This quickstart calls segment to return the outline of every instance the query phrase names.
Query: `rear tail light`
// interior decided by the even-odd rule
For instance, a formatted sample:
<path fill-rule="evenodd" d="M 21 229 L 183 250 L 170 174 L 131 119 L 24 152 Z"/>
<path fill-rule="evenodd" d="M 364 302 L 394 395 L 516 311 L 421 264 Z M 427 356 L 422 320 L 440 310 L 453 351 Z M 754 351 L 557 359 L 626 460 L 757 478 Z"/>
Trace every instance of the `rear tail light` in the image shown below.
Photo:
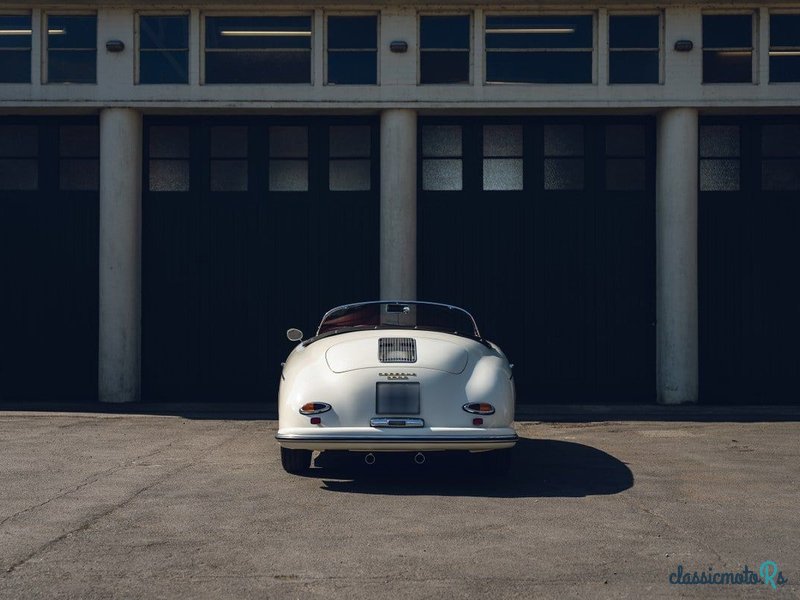
<path fill-rule="evenodd" d="M 493 405 L 486 403 L 467 403 L 462 406 L 463 410 L 469 413 L 475 414 L 486 415 L 490 415 L 495 413 L 495 409 Z"/>
<path fill-rule="evenodd" d="M 326 403 L 316 402 L 314 403 L 307 403 L 303 405 L 299 410 L 300 413 L 304 415 L 310 415 L 323 413 L 329 411 L 333 407 Z"/>

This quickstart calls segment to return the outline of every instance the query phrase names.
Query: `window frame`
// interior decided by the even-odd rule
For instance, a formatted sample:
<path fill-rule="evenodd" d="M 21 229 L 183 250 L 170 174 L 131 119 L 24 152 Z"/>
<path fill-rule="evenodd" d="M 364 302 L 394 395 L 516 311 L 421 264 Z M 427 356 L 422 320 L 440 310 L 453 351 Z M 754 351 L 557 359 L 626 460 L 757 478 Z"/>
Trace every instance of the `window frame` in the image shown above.
<path fill-rule="evenodd" d="M 4 51 L 18 52 L 27 50 L 29 59 L 28 72 L 28 80 L 24 82 L 0 82 L 0 85 L 30 85 L 33 81 L 33 60 L 34 32 L 35 20 L 32 10 L 23 10 L 19 11 L 9 10 L 0 10 L 0 16 L 5 17 L 28 17 L 31 31 L 29 44 L 27 48 L 22 47 L 8 48 L 0 48 L 0 57 Z"/>
<path fill-rule="evenodd" d="M 729 10 L 719 9 L 713 9 L 709 10 L 701 10 L 701 85 L 759 85 L 759 48 L 760 44 L 759 35 L 760 24 L 759 23 L 759 11 L 756 9 L 733 9 Z M 750 15 L 751 19 L 751 48 L 736 48 L 732 47 L 728 48 L 706 47 L 705 42 L 705 33 L 703 29 L 702 19 L 706 16 L 735 16 L 738 15 Z M 706 82 L 703 64 L 706 51 L 728 51 L 735 52 L 750 50 L 751 70 L 751 78 L 749 82 Z"/>
<path fill-rule="evenodd" d="M 546 86 L 561 85 L 565 86 L 582 85 L 598 85 L 598 29 L 599 17 L 598 10 L 571 10 L 528 11 L 524 10 L 516 11 L 484 11 L 481 27 L 481 33 L 483 41 L 483 54 L 482 58 L 483 86 L 505 86 L 509 85 L 540 86 Z M 586 82 L 572 82 L 568 83 L 556 82 L 487 82 L 488 72 L 487 66 L 489 49 L 486 44 L 487 26 L 487 20 L 491 17 L 572 17 L 574 16 L 591 16 L 592 20 L 591 30 L 592 34 L 592 45 L 590 49 L 591 57 L 591 80 Z M 542 48 L 519 50 L 523 52 L 547 52 L 553 49 Z M 588 48 L 563 49 L 561 50 L 573 52 L 586 52 Z"/>
<path fill-rule="evenodd" d="M 142 11 L 136 11 L 134 15 L 134 50 L 135 54 L 134 67 L 134 85 L 157 85 L 161 86 L 166 85 L 187 85 L 191 84 L 191 64 L 192 20 L 190 11 L 163 11 L 165 12 L 144 10 Z M 141 17 L 175 17 L 182 16 L 187 18 L 188 29 L 187 48 L 185 49 L 187 53 L 187 81 L 178 83 L 174 82 L 166 83 L 141 83 L 140 78 L 141 68 L 140 63 L 142 49 L 141 46 Z M 183 49 L 171 49 L 148 50 L 144 50 L 149 52 L 164 51 L 175 51 Z"/>
<path fill-rule="evenodd" d="M 323 33 L 322 37 L 323 51 L 323 85 L 336 87 L 341 86 L 347 87 L 362 86 L 379 86 L 381 83 L 381 67 L 380 60 L 382 39 L 381 38 L 381 11 L 335 11 L 325 11 L 323 14 Z M 376 46 L 374 50 L 376 59 L 375 82 L 364 84 L 346 84 L 331 82 L 329 80 L 329 54 L 330 50 L 328 45 L 329 23 L 329 17 L 375 17 L 376 21 Z M 363 52 L 371 50 L 366 48 L 350 48 L 346 49 L 334 49 L 334 52 Z M 313 61 L 313 47 L 312 49 L 312 63 Z"/>
<path fill-rule="evenodd" d="M 767 34 L 768 38 L 766 42 L 767 62 L 768 66 L 767 81 L 767 85 L 796 85 L 800 84 L 800 80 L 796 81 L 772 81 L 772 71 L 768 60 L 771 58 L 773 49 L 771 37 L 771 20 L 773 16 L 792 15 L 800 17 L 800 9 L 784 9 L 769 9 L 767 15 Z M 775 47 L 785 51 L 798 51 L 798 61 L 800 61 L 800 45 L 793 47 L 783 46 Z"/>
<path fill-rule="evenodd" d="M 84 10 L 67 10 L 51 9 L 53 10 L 42 10 L 39 24 L 41 35 L 40 34 L 41 46 L 41 81 L 42 85 L 98 85 L 98 79 L 97 60 L 99 52 L 99 18 L 98 11 Z M 51 82 L 49 75 L 49 31 L 48 20 L 50 16 L 70 17 L 73 16 L 93 16 L 95 20 L 95 78 L 94 82 Z"/>
<path fill-rule="evenodd" d="M 222 10 L 201 11 L 199 15 L 199 85 L 206 86 L 315 86 L 315 40 L 316 36 L 315 27 L 315 10 L 295 11 L 257 12 L 253 11 Z M 254 82 L 232 83 L 207 83 L 206 78 L 206 57 L 208 50 L 206 46 L 206 17 L 231 17 L 235 18 L 244 17 L 308 17 L 310 29 L 309 38 L 310 42 L 308 51 L 310 55 L 309 82 L 293 83 L 262 83 Z M 217 51 L 212 48 L 212 52 Z"/>
<path fill-rule="evenodd" d="M 416 58 L 417 86 L 435 86 L 439 85 L 448 86 L 470 86 L 474 85 L 475 78 L 474 74 L 475 68 L 475 62 L 474 43 L 477 24 L 474 11 L 456 11 L 418 11 L 416 19 L 416 46 L 417 54 Z M 468 48 L 468 81 L 456 83 L 422 83 L 421 79 L 422 71 L 422 51 L 451 52 L 463 52 L 463 49 L 433 49 L 427 50 L 422 48 L 421 33 L 422 17 L 464 17 L 465 15 L 469 21 Z"/>
<path fill-rule="evenodd" d="M 627 11 L 623 10 L 619 11 L 615 10 L 607 12 L 607 40 L 608 68 L 606 85 L 612 86 L 645 85 L 664 85 L 665 81 L 665 54 L 664 50 L 665 46 L 665 18 L 663 9 L 661 10 L 642 10 L 638 11 L 634 10 Z M 657 50 L 658 60 L 658 81 L 654 83 L 635 82 L 617 83 L 611 83 L 611 52 L 653 51 L 653 48 L 622 48 L 614 49 L 611 44 L 611 19 L 618 16 L 626 17 L 647 16 L 658 16 L 658 46 Z"/>

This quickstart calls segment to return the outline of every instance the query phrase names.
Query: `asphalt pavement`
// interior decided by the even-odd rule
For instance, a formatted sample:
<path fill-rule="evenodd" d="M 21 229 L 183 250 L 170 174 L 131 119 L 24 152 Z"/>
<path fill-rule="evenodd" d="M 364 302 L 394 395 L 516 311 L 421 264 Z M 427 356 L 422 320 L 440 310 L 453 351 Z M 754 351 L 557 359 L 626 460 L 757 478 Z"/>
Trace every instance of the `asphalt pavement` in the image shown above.
<path fill-rule="evenodd" d="M 356 454 L 320 455 L 308 477 L 288 476 L 280 467 L 275 421 L 205 413 L 195 418 L 152 415 L 0 412 L 0 598 L 552 598 L 800 597 L 800 422 L 658 421 L 518 422 L 519 442 L 511 475 L 500 478 L 474 456 L 430 454 L 425 465 L 415 465 L 409 455 L 380 456 L 370 468 Z M 695 572 L 712 583 L 691 583 Z M 754 576 L 759 583 L 734 583 Z"/>

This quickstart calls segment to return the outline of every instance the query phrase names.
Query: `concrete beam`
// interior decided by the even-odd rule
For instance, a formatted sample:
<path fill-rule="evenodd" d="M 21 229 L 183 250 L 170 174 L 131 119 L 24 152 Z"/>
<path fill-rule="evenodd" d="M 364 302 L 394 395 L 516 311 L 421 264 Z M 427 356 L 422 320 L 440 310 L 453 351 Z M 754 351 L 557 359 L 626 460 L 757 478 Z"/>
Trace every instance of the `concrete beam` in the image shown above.
<path fill-rule="evenodd" d="M 664 404 L 676 404 L 697 402 L 699 394 L 698 268 L 697 234 L 698 224 L 698 110 L 690 108 L 673 108 L 660 113 L 658 121 L 656 227 L 657 262 L 656 269 L 657 307 L 657 402 Z"/>
<path fill-rule="evenodd" d="M 141 293 L 141 190 L 142 164 L 142 119 L 140 113 L 132 109 L 110 108 L 100 112 L 100 139 L 99 274 L 99 358 L 98 371 L 99 399 L 104 402 L 128 402 L 138 400 L 140 393 Z"/>
<path fill-rule="evenodd" d="M 382 299 L 416 299 L 416 265 L 417 199 L 417 116 L 415 110 L 403 109 L 392 109 L 381 112 L 380 203 L 380 291 Z"/>

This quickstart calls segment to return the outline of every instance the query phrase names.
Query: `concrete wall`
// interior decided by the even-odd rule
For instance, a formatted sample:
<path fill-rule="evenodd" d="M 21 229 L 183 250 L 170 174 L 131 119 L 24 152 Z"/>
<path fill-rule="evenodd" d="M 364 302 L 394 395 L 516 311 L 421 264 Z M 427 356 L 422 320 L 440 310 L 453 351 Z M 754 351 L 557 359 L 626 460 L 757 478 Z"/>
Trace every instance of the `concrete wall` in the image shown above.
<path fill-rule="evenodd" d="M 652 111 L 670 106 L 771 108 L 800 108 L 799 84 L 769 84 L 765 69 L 768 65 L 768 8 L 756 9 L 756 44 L 757 83 L 702 85 L 702 63 L 701 6 L 668 6 L 664 9 L 663 84 L 654 85 L 607 85 L 607 16 L 617 11 L 654 10 L 651 4 L 593 6 L 549 7 L 558 11 L 593 11 L 597 17 L 594 84 L 484 85 L 483 44 L 483 15 L 500 10 L 487 6 L 476 9 L 465 6 L 438 7 L 445 12 L 472 12 L 474 28 L 471 85 L 417 85 L 418 37 L 417 14 L 434 10 L 423 6 L 357 6 L 304 9 L 295 5 L 293 12 L 304 10 L 313 16 L 313 83 L 290 85 L 201 85 L 200 77 L 202 57 L 200 31 L 203 14 L 209 7 L 170 5 L 163 10 L 185 10 L 191 14 L 190 85 L 134 85 L 136 54 L 134 28 L 135 8 L 88 8 L 98 13 L 98 83 L 94 85 L 41 84 L 38 57 L 47 58 L 40 31 L 47 9 L 34 9 L 34 69 L 33 84 L 0 86 L 0 111 L 40 107 L 78 107 L 89 108 L 120 104 L 156 110 L 196 106 L 204 110 L 244 108 L 270 110 L 347 111 L 397 107 L 421 109 L 500 110 L 550 110 L 587 109 Z M 324 86 L 324 53 L 322 29 L 325 15 L 349 9 L 380 12 L 380 86 Z M 104 43 L 110 39 L 121 39 L 127 46 L 121 54 L 107 53 Z M 280 6 L 263 4 L 259 7 L 239 6 L 238 12 L 263 13 L 280 10 Z M 388 50 L 391 40 L 405 40 L 410 47 L 406 54 L 393 54 Z M 677 39 L 693 40 L 695 49 L 685 54 L 672 49 Z M 4 5 L 3 10 L 30 10 L 30 2 Z M 217 3 L 214 11 L 235 15 L 237 8 Z M 531 10 L 530 5 L 503 7 L 510 14 Z M 708 4 L 707 8 L 732 8 Z"/>

